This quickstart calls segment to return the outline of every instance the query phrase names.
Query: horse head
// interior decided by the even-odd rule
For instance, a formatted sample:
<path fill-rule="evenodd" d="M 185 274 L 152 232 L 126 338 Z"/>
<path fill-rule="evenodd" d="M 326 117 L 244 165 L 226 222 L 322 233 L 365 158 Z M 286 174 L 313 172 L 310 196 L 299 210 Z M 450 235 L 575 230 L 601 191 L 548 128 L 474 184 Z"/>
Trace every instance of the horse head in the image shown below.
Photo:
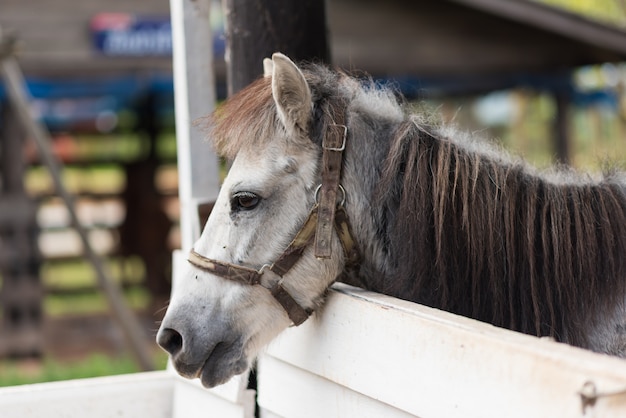
<path fill-rule="evenodd" d="M 170 354 L 174 367 L 181 375 L 191 378 L 199 377 L 204 386 L 210 387 L 223 383 L 246 370 L 262 347 L 291 324 L 302 322 L 320 303 L 327 288 L 344 269 L 344 255 L 338 233 L 327 235 L 331 247 L 338 250 L 324 258 L 316 257 L 311 229 L 319 230 L 319 225 L 303 226 L 318 218 L 317 207 L 320 196 L 322 147 L 311 139 L 314 123 L 315 108 L 310 87 L 300 69 L 285 55 L 276 54 L 264 62 L 266 76 L 232 98 L 212 116 L 212 133 L 218 151 L 234 159 L 202 234 L 194 245 L 189 266 L 173 289 L 171 301 L 157 335 L 158 344 Z M 297 259 L 288 261 L 288 268 L 277 268 L 278 262 L 294 252 L 299 253 Z"/>

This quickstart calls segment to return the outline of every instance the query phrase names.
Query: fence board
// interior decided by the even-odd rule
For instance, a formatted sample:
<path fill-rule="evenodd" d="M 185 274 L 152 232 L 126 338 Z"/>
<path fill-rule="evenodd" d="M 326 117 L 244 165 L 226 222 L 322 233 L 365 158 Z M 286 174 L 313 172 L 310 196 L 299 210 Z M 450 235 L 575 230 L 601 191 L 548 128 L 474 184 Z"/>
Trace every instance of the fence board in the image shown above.
<path fill-rule="evenodd" d="M 161 372 L 152 372 L 102 378 L 86 379 L 3 388 L 0 392 L 0 409 L 2 418 L 42 418 L 52 417 L 81 418 L 85 417 L 100 418 L 118 416 L 163 418 L 172 416 L 172 398 L 171 393 L 174 381 L 171 375 Z"/>
<path fill-rule="evenodd" d="M 502 329 L 433 309 L 339 284 L 331 294 L 323 310 L 301 327 L 289 329 L 273 343 L 259 361 L 261 371 L 274 358 L 371 398 L 391 405 L 413 415 L 424 417 L 485 417 L 626 416 L 626 394 L 600 398 L 593 404 L 584 405 L 580 394 L 586 382 L 592 382 L 599 392 L 609 393 L 626 389 L 626 361 Z M 290 391 L 290 385 L 283 385 L 284 396 L 299 404 L 303 411 L 318 408 L 314 386 L 308 391 Z M 283 377 L 260 372 L 259 389 L 259 404 L 271 413 L 277 413 L 269 403 L 275 379 Z M 332 414 L 325 411 L 324 416 L 347 416 L 344 409 Z"/>
<path fill-rule="evenodd" d="M 254 391 L 246 391 L 245 396 L 235 401 L 222 396 L 219 392 L 209 392 L 194 382 L 179 378 L 169 371 L 158 371 L 116 376 L 18 386 L 0 389 L 0 409 L 2 418 L 46 418 L 53 417 L 76 418 L 142 417 L 161 418 L 251 418 L 253 414 Z"/>
<path fill-rule="evenodd" d="M 329 417 L 390 418 L 406 418 L 414 416 L 392 406 L 352 390 L 335 382 L 282 361 L 274 357 L 266 356 L 259 365 L 259 375 L 262 382 L 262 389 L 259 393 L 259 405 L 263 413 L 263 418 L 274 417 L 287 417 L 310 418 Z M 301 403 L 304 395 L 307 399 L 306 404 Z"/>
<path fill-rule="evenodd" d="M 200 417 L 207 418 L 211 417 L 220 418 L 252 418 L 254 415 L 254 402 L 255 392 L 251 390 L 242 390 L 235 399 L 223 391 L 215 390 L 208 391 L 196 382 L 180 381 L 175 385 L 173 398 L 174 408 L 172 416 L 175 418 L 183 418 Z"/>

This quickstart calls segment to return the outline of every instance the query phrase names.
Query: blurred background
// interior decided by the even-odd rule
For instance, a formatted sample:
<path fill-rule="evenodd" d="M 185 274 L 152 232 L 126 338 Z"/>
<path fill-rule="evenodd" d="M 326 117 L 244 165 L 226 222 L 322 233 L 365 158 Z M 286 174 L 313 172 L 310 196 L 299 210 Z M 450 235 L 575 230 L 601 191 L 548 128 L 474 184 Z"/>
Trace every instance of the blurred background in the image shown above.
<path fill-rule="evenodd" d="M 584 170 L 598 171 L 609 161 L 622 166 L 626 161 L 626 41 L 626 0 L 536 0 L 541 7 L 524 8 L 532 0 L 448 1 L 327 0 L 326 11 L 332 63 L 393 85 L 419 107 L 438 113 L 444 121 L 498 142 L 543 168 L 557 161 Z M 92 248 L 103 257 L 114 281 L 123 289 L 124 297 L 145 330 L 147 346 L 157 368 L 165 367 L 165 357 L 152 343 L 170 293 L 172 250 L 179 247 L 176 153 L 169 3 L 163 0 L 39 0 L 35 4 L 21 0 L 0 0 L 0 25 L 3 40 L 16 39 L 12 48 L 0 48 L 0 60 L 9 52 L 16 56 L 32 98 L 31 108 L 51 133 L 53 152 L 63 164 L 62 176 L 65 187 L 74 195 L 78 217 L 87 230 Z M 137 371 L 141 368 L 127 352 L 123 334 L 115 323 L 69 215 L 33 142 L 27 137 L 9 101 L 5 80 L 0 79 L 0 385 L 6 385 Z M 222 101 L 226 95 L 225 35 L 221 3 L 215 0 L 211 9 L 217 97 Z"/>

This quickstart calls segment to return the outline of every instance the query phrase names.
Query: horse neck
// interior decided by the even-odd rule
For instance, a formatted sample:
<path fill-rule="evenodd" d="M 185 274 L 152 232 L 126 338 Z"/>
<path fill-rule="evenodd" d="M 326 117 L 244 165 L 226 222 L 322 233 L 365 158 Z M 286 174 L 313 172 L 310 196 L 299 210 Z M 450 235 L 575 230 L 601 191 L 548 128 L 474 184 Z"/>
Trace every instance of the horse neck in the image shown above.
<path fill-rule="evenodd" d="M 345 160 L 344 185 L 348 194 L 347 208 L 363 258 L 358 284 L 371 290 L 438 307 L 532 334 L 557 336 L 561 340 L 584 346 L 589 344 L 582 325 L 576 330 L 565 324 L 565 318 L 575 324 L 587 324 L 587 318 L 603 301 L 613 306 L 624 301 L 626 265 L 617 254 L 626 247 L 626 200 L 623 183 L 608 178 L 599 183 L 586 180 L 576 180 L 562 184 L 530 171 L 522 164 L 511 162 L 493 152 L 478 152 L 432 134 L 410 120 L 394 123 L 369 123 L 357 118 L 351 129 L 351 140 Z M 606 284 L 600 277 L 611 277 L 613 285 Z M 578 229 L 571 227 L 579 218 L 583 222 Z M 595 259 L 585 260 L 585 254 L 593 254 Z M 574 253 L 557 253 L 565 248 Z M 586 206 L 584 213 L 576 208 Z"/>
<path fill-rule="evenodd" d="M 374 291 L 389 293 L 384 285 L 384 279 L 390 272 L 386 262 L 388 258 L 388 233 L 387 228 L 391 223 L 388 218 L 389 214 L 386 207 L 378 207 L 374 202 L 381 177 L 381 170 L 389 149 L 389 138 L 397 127 L 397 123 L 370 124 L 363 120 L 363 116 L 351 115 L 350 140 L 347 146 L 342 177 L 342 181 L 347 193 L 346 209 L 361 255 L 361 262 L 358 281 L 350 284 L 358 285 Z M 377 126 L 376 130 L 370 130 L 368 126 Z"/>

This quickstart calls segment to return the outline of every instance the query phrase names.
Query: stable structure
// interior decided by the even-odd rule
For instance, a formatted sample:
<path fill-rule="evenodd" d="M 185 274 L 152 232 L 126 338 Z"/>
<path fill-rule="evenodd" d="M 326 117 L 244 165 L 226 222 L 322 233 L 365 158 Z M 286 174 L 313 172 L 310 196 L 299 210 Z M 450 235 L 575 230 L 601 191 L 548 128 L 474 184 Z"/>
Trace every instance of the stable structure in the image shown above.
<path fill-rule="evenodd" d="M 423 90 L 423 94 L 466 94 L 524 85 L 548 88 L 550 79 L 562 77 L 571 70 L 581 66 L 607 62 L 620 62 L 626 60 L 626 33 L 623 28 L 617 28 L 532 0 L 430 0 L 422 1 L 400 0 L 330 0 L 327 4 L 327 15 L 333 63 L 342 67 L 366 71 L 376 76 L 404 80 Z"/>

